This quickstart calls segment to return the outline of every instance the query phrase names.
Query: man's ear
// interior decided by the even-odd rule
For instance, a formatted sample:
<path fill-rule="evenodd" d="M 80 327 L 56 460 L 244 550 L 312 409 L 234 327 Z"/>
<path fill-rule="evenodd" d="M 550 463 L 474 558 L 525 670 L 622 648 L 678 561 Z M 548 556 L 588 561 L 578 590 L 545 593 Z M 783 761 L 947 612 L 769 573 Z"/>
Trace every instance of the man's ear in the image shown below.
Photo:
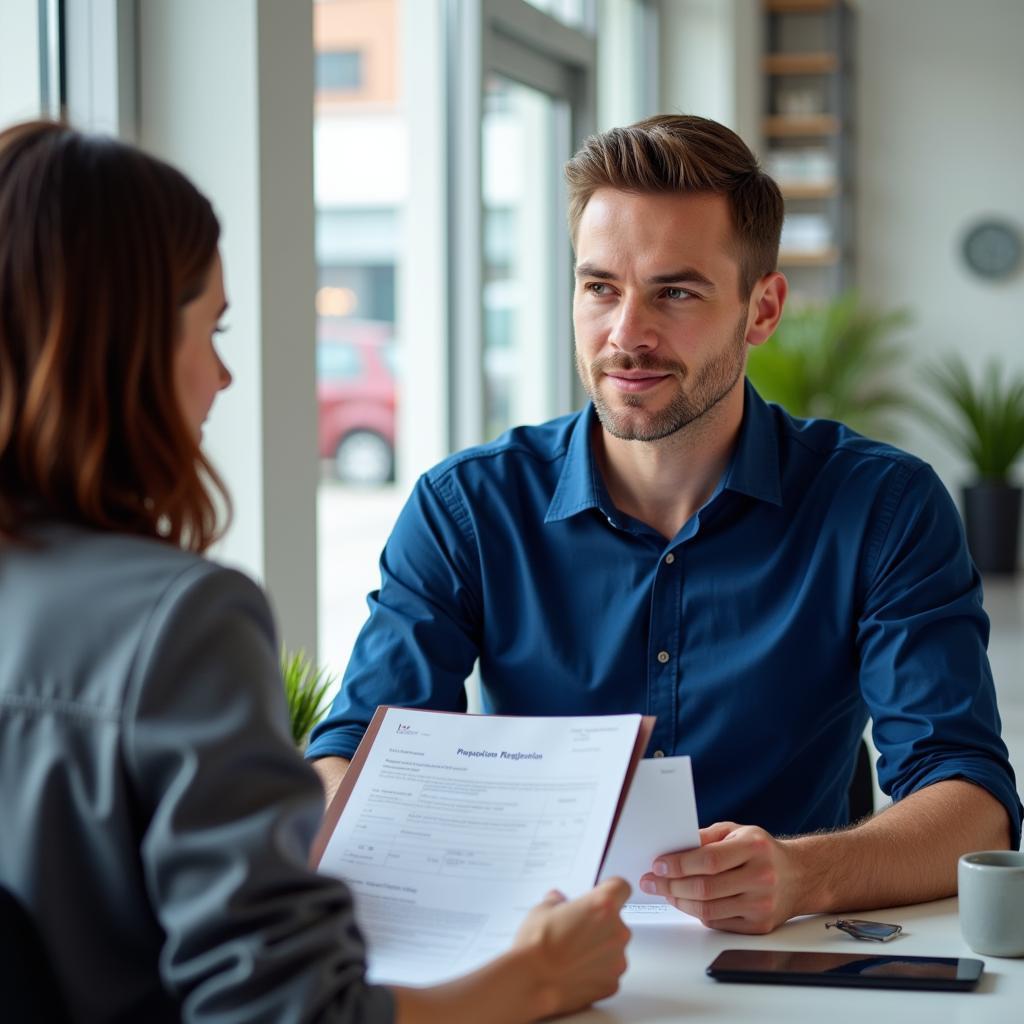
<path fill-rule="evenodd" d="M 772 272 L 761 278 L 755 285 L 750 296 L 748 308 L 748 323 L 745 339 L 749 345 L 758 346 L 767 341 L 775 330 L 781 318 L 788 291 L 788 283 L 784 275 L 778 272 Z"/>

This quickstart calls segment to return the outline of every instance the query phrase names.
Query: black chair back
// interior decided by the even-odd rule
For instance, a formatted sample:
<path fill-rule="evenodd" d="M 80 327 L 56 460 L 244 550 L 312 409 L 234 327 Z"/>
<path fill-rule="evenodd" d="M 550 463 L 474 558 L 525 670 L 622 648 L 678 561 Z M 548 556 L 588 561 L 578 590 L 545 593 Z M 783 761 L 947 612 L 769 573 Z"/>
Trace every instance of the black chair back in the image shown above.
<path fill-rule="evenodd" d="M 38 931 L 28 911 L 8 889 L 0 885 L 0 1004 L 3 1020 L 19 1024 L 64 1024 L 71 1020 Z"/>
<path fill-rule="evenodd" d="M 857 753 L 853 774 L 848 792 L 849 802 L 850 823 L 854 823 L 865 817 L 874 813 L 874 786 L 868 746 L 866 741 L 862 737 Z"/>

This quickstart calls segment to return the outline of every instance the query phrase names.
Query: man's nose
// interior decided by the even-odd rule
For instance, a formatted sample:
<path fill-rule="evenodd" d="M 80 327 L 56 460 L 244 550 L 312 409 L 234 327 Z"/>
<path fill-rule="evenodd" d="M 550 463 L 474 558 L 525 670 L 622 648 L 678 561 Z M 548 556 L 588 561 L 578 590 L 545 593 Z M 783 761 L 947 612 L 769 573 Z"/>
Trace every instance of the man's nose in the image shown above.
<path fill-rule="evenodd" d="M 648 311 L 641 301 L 634 299 L 626 299 L 619 304 L 608 340 L 616 347 L 627 352 L 650 349 L 657 346 L 657 333 Z"/>

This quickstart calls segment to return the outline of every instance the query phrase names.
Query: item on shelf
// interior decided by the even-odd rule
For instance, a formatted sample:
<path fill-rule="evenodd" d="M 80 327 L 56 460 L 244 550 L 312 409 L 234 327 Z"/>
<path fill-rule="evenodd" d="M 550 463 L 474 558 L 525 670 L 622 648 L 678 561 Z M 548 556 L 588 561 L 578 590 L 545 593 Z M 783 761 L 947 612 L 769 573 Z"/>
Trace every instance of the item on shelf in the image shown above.
<path fill-rule="evenodd" d="M 776 108 L 779 115 L 798 117 L 818 115 L 825 112 L 824 98 L 822 90 L 811 85 L 792 85 L 781 85 L 776 92 Z"/>
<path fill-rule="evenodd" d="M 773 149 L 766 155 L 765 163 L 767 172 L 779 182 L 789 182 L 805 184 L 824 184 L 832 182 L 836 177 L 836 162 L 832 154 L 826 149 L 819 147 Z"/>
<path fill-rule="evenodd" d="M 827 217 L 820 213 L 787 213 L 783 224 L 780 249 L 785 252 L 796 252 L 803 253 L 820 251 L 829 248 L 832 243 L 832 229 Z"/>

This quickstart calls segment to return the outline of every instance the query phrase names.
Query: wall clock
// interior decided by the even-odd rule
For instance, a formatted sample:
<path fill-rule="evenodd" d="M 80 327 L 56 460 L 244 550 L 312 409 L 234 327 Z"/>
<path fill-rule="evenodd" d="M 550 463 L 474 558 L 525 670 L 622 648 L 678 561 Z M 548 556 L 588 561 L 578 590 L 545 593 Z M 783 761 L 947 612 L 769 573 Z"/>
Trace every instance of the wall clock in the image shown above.
<path fill-rule="evenodd" d="M 1009 221 L 996 218 L 990 218 L 980 221 L 970 227 L 962 240 L 962 255 L 968 268 L 978 276 L 990 280 L 999 280 L 1012 275 L 1019 267 L 1024 249 L 1020 231 Z"/>

